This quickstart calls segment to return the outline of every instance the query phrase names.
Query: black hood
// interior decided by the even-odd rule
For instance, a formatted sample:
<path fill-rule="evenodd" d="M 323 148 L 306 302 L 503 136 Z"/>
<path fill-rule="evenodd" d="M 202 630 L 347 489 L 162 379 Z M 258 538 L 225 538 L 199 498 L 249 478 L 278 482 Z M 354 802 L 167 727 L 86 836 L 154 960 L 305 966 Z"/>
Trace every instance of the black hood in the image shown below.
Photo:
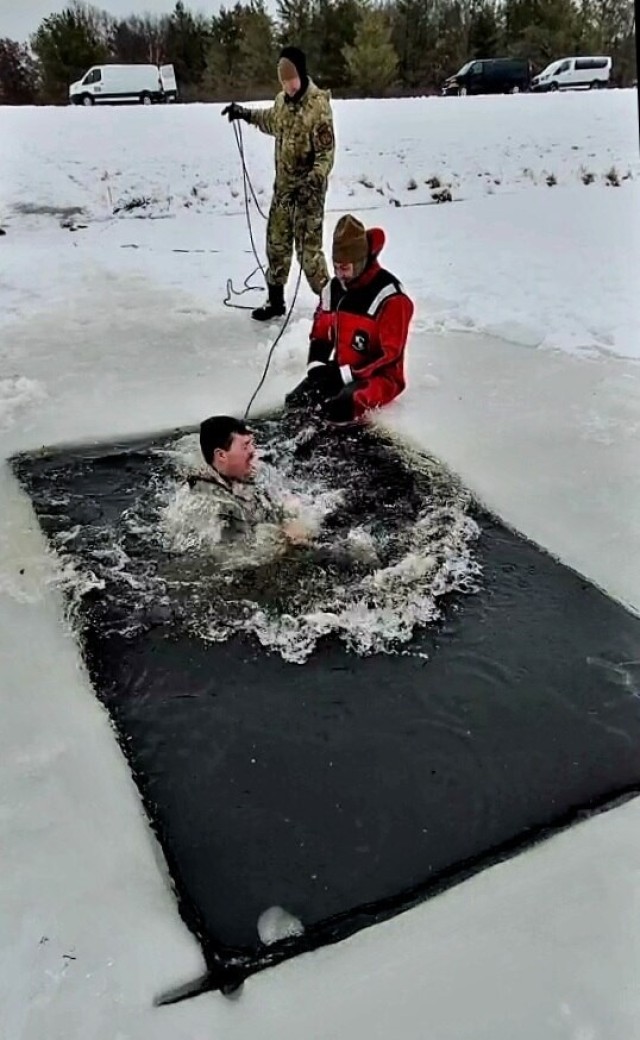
<path fill-rule="evenodd" d="M 301 83 L 300 90 L 290 100 L 295 101 L 302 97 L 306 91 L 309 84 L 309 79 L 307 69 L 307 62 L 305 53 L 299 48 L 292 46 L 286 46 L 280 51 L 279 59 L 285 58 L 294 65 L 298 73 Z"/>

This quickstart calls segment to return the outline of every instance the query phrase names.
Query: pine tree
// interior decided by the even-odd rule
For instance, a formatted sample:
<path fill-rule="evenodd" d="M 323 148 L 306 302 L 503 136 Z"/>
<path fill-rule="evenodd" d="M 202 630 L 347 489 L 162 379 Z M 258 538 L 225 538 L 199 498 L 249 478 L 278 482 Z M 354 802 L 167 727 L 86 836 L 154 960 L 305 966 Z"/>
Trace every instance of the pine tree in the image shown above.
<path fill-rule="evenodd" d="M 573 0 L 507 0 L 505 11 L 506 21 L 506 40 L 510 53 L 516 56 L 530 59 L 536 68 L 542 68 L 555 58 L 560 58 L 580 51 L 580 28 L 578 18 L 578 11 Z"/>
<path fill-rule="evenodd" d="M 423 67 L 429 73 L 424 84 L 437 90 L 447 77 L 458 70 L 469 59 L 471 50 L 470 35 L 471 23 L 468 10 L 457 0 L 437 8 L 437 15 L 428 56 L 428 65 Z"/>
<path fill-rule="evenodd" d="M 277 53 L 275 38 L 276 31 L 274 22 L 265 9 L 263 0 L 254 0 L 245 10 L 242 20 L 239 50 L 238 74 L 241 84 L 250 87 L 264 87 L 270 84 L 276 90 L 278 85 L 276 69 Z"/>
<path fill-rule="evenodd" d="M 430 64 L 429 56 L 432 42 L 435 37 L 435 7 L 432 0 L 396 0 L 390 7 L 392 30 L 392 40 L 399 58 L 399 72 L 402 85 L 410 89 L 422 85 Z"/>
<path fill-rule="evenodd" d="M 283 46 L 295 46 L 300 48 L 306 53 L 309 71 L 314 70 L 320 57 L 317 37 L 314 31 L 314 25 L 315 7 L 314 0 L 277 0 L 277 11 L 278 43 Z"/>
<path fill-rule="evenodd" d="M 91 6 L 75 2 L 59 14 L 51 15 L 43 21 L 32 39 L 32 49 L 41 63 L 43 93 L 46 100 L 59 101 L 67 99 L 69 84 L 84 74 L 92 65 L 102 63 L 109 58 L 109 39 L 112 29 L 113 22 L 107 14 Z"/>
<path fill-rule="evenodd" d="M 112 58 L 118 62 L 129 63 L 149 63 L 160 65 L 168 61 L 170 25 L 170 17 L 148 15 L 143 17 L 133 16 L 116 24 L 110 38 L 110 50 Z"/>
<path fill-rule="evenodd" d="M 234 98 L 239 96 L 238 78 L 241 61 L 241 44 L 243 29 L 245 8 L 239 1 L 232 9 L 220 8 L 219 14 L 212 18 L 210 40 L 207 52 L 206 68 L 203 81 L 204 88 L 211 97 Z"/>
<path fill-rule="evenodd" d="M 482 58 L 498 56 L 500 44 L 500 24 L 498 10 L 493 0 L 473 0 L 469 10 L 469 18 L 468 35 L 469 45 L 468 54 L 464 56 L 470 58 Z"/>
<path fill-rule="evenodd" d="M 207 62 L 207 51 L 209 40 L 209 26 L 202 15 L 195 16 L 185 8 L 183 0 L 178 0 L 175 8 L 168 21 L 166 36 L 166 52 L 167 60 L 174 64 L 178 82 L 187 86 L 199 84 L 202 80 Z"/>
<path fill-rule="evenodd" d="M 344 53 L 354 88 L 362 94 L 375 96 L 383 93 L 395 80 L 398 66 L 398 57 L 391 40 L 391 29 L 385 11 L 373 8 L 365 8 L 356 31 L 354 46 L 345 46 Z"/>
<path fill-rule="evenodd" d="M 139 19 L 134 17 L 118 22 L 114 29 L 110 42 L 111 55 L 117 63 L 138 63 L 147 61 L 148 41 L 143 31 Z"/>
<path fill-rule="evenodd" d="M 0 39 L 0 104 L 10 105 L 25 104 L 32 104 L 37 100 L 38 86 L 38 72 L 36 64 L 27 47 L 9 38 Z"/>
<path fill-rule="evenodd" d="M 342 48 L 354 45 L 356 29 L 360 18 L 361 8 L 361 0 L 316 0 L 312 26 L 317 54 L 313 67 L 314 77 L 320 86 L 334 89 L 346 85 L 349 81 L 350 75 Z"/>

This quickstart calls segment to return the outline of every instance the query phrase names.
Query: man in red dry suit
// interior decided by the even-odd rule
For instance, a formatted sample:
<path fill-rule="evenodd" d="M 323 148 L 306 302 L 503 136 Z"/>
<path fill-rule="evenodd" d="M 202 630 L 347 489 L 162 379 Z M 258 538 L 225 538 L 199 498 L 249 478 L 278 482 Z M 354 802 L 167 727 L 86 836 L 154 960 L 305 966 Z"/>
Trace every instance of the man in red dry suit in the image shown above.
<path fill-rule="evenodd" d="M 294 407 L 316 404 L 329 422 L 343 424 L 362 419 L 368 411 L 382 407 L 398 396 L 405 388 L 404 358 L 410 323 L 414 312 L 414 305 L 395 276 L 379 265 L 378 257 L 385 243 L 385 234 L 381 228 L 366 229 L 357 218 L 347 214 L 339 220 L 334 231 L 332 254 L 335 275 L 322 291 L 311 332 L 306 377 L 286 398 L 287 404 Z"/>

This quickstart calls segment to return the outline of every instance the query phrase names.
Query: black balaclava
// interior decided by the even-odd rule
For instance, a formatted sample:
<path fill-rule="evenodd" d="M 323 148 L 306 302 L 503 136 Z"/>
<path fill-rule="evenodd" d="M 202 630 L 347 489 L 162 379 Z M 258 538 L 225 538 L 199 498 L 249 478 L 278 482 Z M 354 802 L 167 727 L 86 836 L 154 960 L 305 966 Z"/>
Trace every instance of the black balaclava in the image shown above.
<path fill-rule="evenodd" d="M 301 85 L 299 90 L 290 100 L 295 102 L 305 94 L 309 84 L 309 79 L 307 69 L 306 55 L 300 48 L 287 46 L 282 49 L 279 56 L 279 68 L 281 63 L 289 63 L 293 65 L 300 79 Z"/>

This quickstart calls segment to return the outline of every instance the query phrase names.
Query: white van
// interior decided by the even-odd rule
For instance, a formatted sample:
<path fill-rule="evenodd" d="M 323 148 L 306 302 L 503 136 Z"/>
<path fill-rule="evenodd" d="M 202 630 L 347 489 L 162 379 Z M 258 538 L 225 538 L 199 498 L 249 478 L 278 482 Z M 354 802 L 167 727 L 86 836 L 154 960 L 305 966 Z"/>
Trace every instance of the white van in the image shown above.
<path fill-rule="evenodd" d="M 554 61 L 532 80 L 531 89 L 538 92 L 571 89 L 596 89 L 608 86 L 610 80 L 612 65 L 612 59 L 607 56 L 587 56 L 585 57 L 572 57 Z"/>
<path fill-rule="evenodd" d="M 69 89 L 69 103 L 90 106 L 96 103 L 136 102 L 144 104 L 151 104 L 155 102 L 172 102 L 177 100 L 178 91 L 173 64 L 158 66 L 151 64 L 108 64 L 92 66 L 82 79 L 72 84 Z"/>

